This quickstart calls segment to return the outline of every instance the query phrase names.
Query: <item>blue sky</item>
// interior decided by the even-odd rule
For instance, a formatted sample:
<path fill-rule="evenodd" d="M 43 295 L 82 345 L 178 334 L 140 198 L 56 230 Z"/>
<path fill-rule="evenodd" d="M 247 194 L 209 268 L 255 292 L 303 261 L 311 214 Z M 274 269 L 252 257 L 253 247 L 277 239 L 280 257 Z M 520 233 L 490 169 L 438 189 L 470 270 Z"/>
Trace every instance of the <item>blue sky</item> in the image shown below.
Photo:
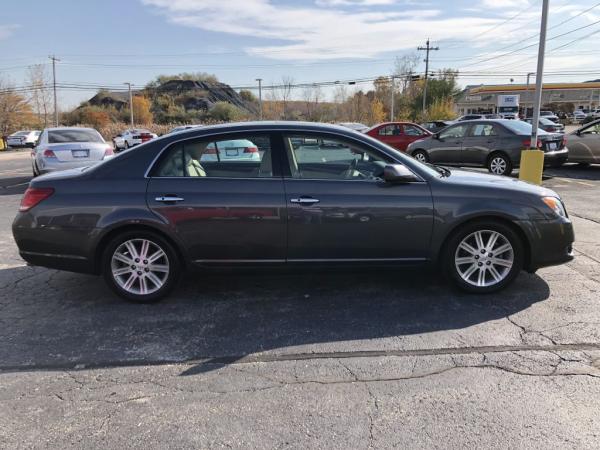
<path fill-rule="evenodd" d="M 234 86 L 254 84 L 257 77 L 263 78 L 265 84 L 281 82 L 282 76 L 290 76 L 297 82 L 313 82 L 371 77 L 391 74 L 396 57 L 410 54 L 429 37 L 441 50 L 432 54 L 431 68 L 451 67 L 461 70 L 460 84 L 523 82 L 526 73 L 535 69 L 541 0 L 492 0 L 446 1 L 422 0 L 113 0 L 21 0 L 4 2 L 0 19 L 0 77 L 17 86 L 26 84 L 26 66 L 37 63 L 48 63 L 47 55 L 56 54 L 61 60 L 58 66 L 58 81 L 120 86 L 126 80 L 141 86 L 159 74 L 172 74 L 184 71 L 202 71 L 216 74 L 221 80 Z M 597 45 L 600 28 L 600 6 L 594 0 L 551 0 L 551 8 L 546 81 L 579 81 L 600 77 L 600 73 L 591 73 L 600 66 L 596 61 L 600 53 Z M 62 108 L 75 105 L 93 95 L 94 91 L 60 91 Z M 358 85 L 352 89 L 370 86 Z"/>

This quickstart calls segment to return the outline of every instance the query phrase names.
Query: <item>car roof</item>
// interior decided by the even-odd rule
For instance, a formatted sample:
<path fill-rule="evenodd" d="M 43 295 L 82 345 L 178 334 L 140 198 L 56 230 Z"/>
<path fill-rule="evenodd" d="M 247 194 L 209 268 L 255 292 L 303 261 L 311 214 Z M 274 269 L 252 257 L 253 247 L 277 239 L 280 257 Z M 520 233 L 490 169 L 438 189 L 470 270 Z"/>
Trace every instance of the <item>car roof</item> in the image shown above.
<path fill-rule="evenodd" d="M 97 131 L 96 129 L 87 127 L 52 127 L 50 128 L 46 128 L 46 131 L 51 131 L 70 130 L 80 130 Z"/>

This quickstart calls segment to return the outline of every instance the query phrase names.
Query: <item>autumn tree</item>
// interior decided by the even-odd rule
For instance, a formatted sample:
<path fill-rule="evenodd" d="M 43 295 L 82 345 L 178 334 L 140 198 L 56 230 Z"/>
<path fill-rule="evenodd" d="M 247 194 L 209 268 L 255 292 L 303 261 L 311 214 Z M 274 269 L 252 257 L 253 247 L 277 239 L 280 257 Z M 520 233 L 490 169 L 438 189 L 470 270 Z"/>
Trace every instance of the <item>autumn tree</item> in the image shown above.
<path fill-rule="evenodd" d="M 26 98 L 16 92 L 11 85 L 0 79 L 0 134 L 5 135 L 20 128 L 28 126 L 32 124 L 34 118 L 32 110 Z"/>
<path fill-rule="evenodd" d="M 133 99 L 133 108 L 134 122 L 142 124 L 150 124 L 153 120 L 153 116 L 151 110 L 151 104 L 150 100 L 145 97 L 139 96 L 135 96 Z"/>

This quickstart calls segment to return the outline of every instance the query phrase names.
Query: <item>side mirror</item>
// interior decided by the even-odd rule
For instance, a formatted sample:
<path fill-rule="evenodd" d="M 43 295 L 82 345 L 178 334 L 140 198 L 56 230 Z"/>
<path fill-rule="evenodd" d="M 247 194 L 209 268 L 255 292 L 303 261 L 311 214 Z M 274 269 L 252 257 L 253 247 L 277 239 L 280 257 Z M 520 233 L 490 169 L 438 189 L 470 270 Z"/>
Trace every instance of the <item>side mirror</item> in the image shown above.
<path fill-rule="evenodd" d="M 383 173 L 383 178 L 386 182 L 393 183 L 407 183 L 411 182 L 418 181 L 417 177 L 407 168 L 403 165 L 399 164 L 391 164 L 385 166 Z"/>

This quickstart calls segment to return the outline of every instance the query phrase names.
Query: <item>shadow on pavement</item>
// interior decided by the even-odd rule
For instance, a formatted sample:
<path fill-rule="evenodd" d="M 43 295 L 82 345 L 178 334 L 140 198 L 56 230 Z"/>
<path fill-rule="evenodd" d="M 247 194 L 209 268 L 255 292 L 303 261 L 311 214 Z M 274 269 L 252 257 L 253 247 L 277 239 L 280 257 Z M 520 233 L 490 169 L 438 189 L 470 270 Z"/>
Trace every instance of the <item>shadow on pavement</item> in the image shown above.
<path fill-rule="evenodd" d="M 188 361 L 204 361 L 186 371 L 187 375 L 213 370 L 221 365 L 258 352 L 277 350 L 281 352 L 346 351 L 401 346 L 404 336 L 423 334 L 422 345 L 427 347 L 427 333 L 459 329 L 496 320 L 523 310 L 549 297 L 549 286 L 536 275 L 522 274 L 512 286 L 501 293 L 478 297 L 455 292 L 448 286 L 432 280 L 432 276 L 413 270 L 259 275 L 249 274 L 190 275 L 165 302 L 152 305 L 137 305 L 122 302 L 108 290 L 100 278 L 28 267 L 0 270 L 0 332 L 4 345 L 0 346 L 0 371 L 38 369 L 143 365 Z M 369 341 L 384 338 L 392 338 L 384 343 Z"/>
<path fill-rule="evenodd" d="M 588 166 L 572 163 L 570 164 L 566 164 L 559 168 L 555 168 L 545 169 L 544 175 L 551 178 L 556 177 L 586 180 L 600 180 L 600 165 L 590 165 Z"/>

